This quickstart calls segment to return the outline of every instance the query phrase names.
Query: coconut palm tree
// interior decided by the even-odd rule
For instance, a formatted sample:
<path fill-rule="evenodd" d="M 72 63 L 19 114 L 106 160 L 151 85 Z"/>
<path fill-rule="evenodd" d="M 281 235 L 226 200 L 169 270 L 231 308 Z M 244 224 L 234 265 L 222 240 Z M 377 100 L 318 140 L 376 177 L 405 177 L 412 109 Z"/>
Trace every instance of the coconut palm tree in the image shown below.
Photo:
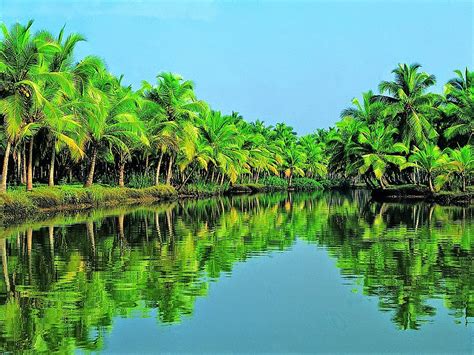
<path fill-rule="evenodd" d="M 180 185 L 177 190 L 181 190 L 182 188 L 188 181 L 193 175 L 196 169 L 203 169 L 207 171 L 209 161 L 215 164 L 212 157 L 213 153 L 212 147 L 207 144 L 207 142 L 202 138 L 196 142 L 195 148 L 192 155 L 182 155 L 180 160 L 178 161 L 178 165 L 180 170 L 183 175 L 183 179 Z M 192 167 L 186 177 L 185 171 L 191 164 Z"/>
<path fill-rule="evenodd" d="M 345 116 L 342 120 L 336 123 L 336 129 L 330 130 L 327 136 L 326 153 L 329 157 L 328 170 L 335 174 L 346 176 L 355 174 L 354 169 L 351 169 L 358 158 L 357 150 L 358 144 L 358 138 L 360 130 L 364 125 L 361 121 L 355 119 L 349 116 Z"/>
<path fill-rule="evenodd" d="M 383 112 L 386 108 L 384 103 L 375 99 L 376 97 L 371 90 L 362 94 L 362 104 L 356 97 L 352 101 L 353 107 L 345 109 L 341 112 L 341 118 L 347 117 L 351 117 L 367 124 L 373 124 L 377 121 L 383 116 Z"/>
<path fill-rule="evenodd" d="M 213 164 L 219 171 L 221 185 L 224 180 L 226 174 L 232 183 L 236 181 L 245 160 L 246 156 L 241 147 L 241 137 L 236 127 L 233 123 L 233 118 L 230 116 L 223 116 L 219 111 L 207 111 L 200 115 L 198 122 L 198 126 L 200 134 L 206 143 L 212 150 L 212 158 Z M 212 173 L 211 181 L 214 181 L 214 169 Z"/>
<path fill-rule="evenodd" d="M 448 149 L 448 152 L 450 161 L 450 165 L 455 172 L 460 176 L 462 184 L 462 191 L 465 192 L 466 190 L 466 181 L 470 174 L 474 173 L 474 150 L 473 146 L 469 144 L 457 149 Z"/>
<path fill-rule="evenodd" d="M 35 72 L 38 67 L 38 48 L 31 33 L 31 27 L 34 21 L 30 21 L 24 26 L 16 22 L 9 30 L 3 23 L 0 27 L 3 33 L 3 39 L 0 43 L 0 111 L 4 117 L 4 131 L 6 138 L 4 157 L 2 169 L 2 179 L 0 185 L 0 192 L 6 192 L 7 183 L 8 165 L 12 144 L 17 141 L 22 130 L 25 132 L 26 119 L 30 111 L 30 107 L 33 101 L 33 93 L 30 84 Z"/>
<path fill-rule="evenodd" d="M 449 124 L 444 133 L 447 139 L 460 139 L 469 144 L 474 134 L 474 72 L 470 71 L 466 68 L 463 74 L 459 69 L 455 71 L 458 77 L 451 79 L 445 87 L 445 92 L 447 103 L 445 111 L 449 119 L 447 123 Z"/>
<path fill-rule="evenodd" d="M 303 148 L 307 156 L 307 164 L 306 172 L 311 176 L 325 176 L 327 173 L 327 161 L 324 153 L 326 148 L 324 143 L 316 143 L 317 137 L 315 134 L 310 134 L 304 136 L 299 139 L 299 143 Z"/>
<path fill-rule="evenodd" d="M 360 145 L 357 150 L 361 158 L 358 169 L 359 174 L 366 174 L 370 169 L 382 188 L 386 188 L 388 184 L 385 179 L 385 174 L 388 167 L 391 166 L 399 168 L 406 163 L 406 158 L 399 153 L 408 153 L 408 149 L 403 143 L 397 142 L 395 143 L 393 137 L 397 133 L 397 129 L 391 126 L 385 126 L 384 122 L 379 121 L 374 125 L 361 127 L 358 139 Z"/>
<path fill-rule="evenodd" d="M 307 158 L 307 156 L 304 150 L 303 146 L 296 143 L 291 143 L 285 147 L 284 156 L 284 166 L 285 170 L 284 173 L 288 180 L 288 186 L 291 187 L 293 178 L 295 174 L 302 176 L 306 175 L 304 170 Z"/>
<path fill-rule="evenodd" d="M 179 141 L 186 146 L 184 148 L 188 154 L 192 155 L 192 145 L 189 141 L 189 135 L 192 131 L 192 125 L 198 116 L 198 113 L 206 109 L 206 105 L 203 101 L 197 100 L 194 91 L 194 84 L 190 81 L 185 81 L 181 76 L 167 72 L 157 75 L 158 83 L 155 87 L 146 82 L 143 83 L 142 90 L 145 98 L 158 104 L 161 109 L 158 115 L 161 119 L 159 121 L 175 122 L 182 129 L 171 129 L 170 124 L 166 127 L 158 126 L 155 136 L 160 135 L 160 129 L 166 129 L 162 131 L 167 136 L 163 141 L 160 151 L 160 159 L 158 163 L 157 176 L 159 173 L 159 169 L 164 154 L 167 154 L 169 158 L 168 165 L 168 171 L 166 180 L 167 184 L 171 183 L 173 165 L 177 151 L 176 150 Z M 185 134 L 179 138 L 180 132 Z M 161 140 L 157 137 L 156 141 Z"/>
<path fill-rule="evenodd" d="M 135 140 L 139 137 L 143 137 L 144 128 L 136 113 L 138 103 L 137 98 L 129 88 L 122 88 L 120 80 L 110 75 L 103 67 L 93 80 L 91 86 L 87 89 L 87 93 L 82 104 L 81 124 L 84 135 L 85 144 L 89 153 L 90 162 L 88 175 L 84 183 L 84 187 L 90 187 L 93 183 L 96 164 L 99 153 L 104 154 L 106 158 L 111 159 L 113 156 L 113 152 L 120 152 L 123 158 L 119 163 L 124 165 L 123 156 L 130 150 L 130 142 Z"/>
<path fill-rule="evenodd" d="M 447 177 L 444 173 L 449 169 L 449 156 L 434 143 L 426 143 L 422 148 L 414 147 L 412 154 L 409 158 L 409 162 L 402 167 L 414 166 L 419 168 L 427 174 L 427 180 L 428 186 L 431 192 L 435 192 L 436 191 L 435 187 L 438 188 L 446 182 Z M 436 179 L 436 187 L 433 183 L 434 178 Z"/>
<path fill-rule="evenodd" d="M 435 105 L 439 100 L 438 96 L 425 91 L 436 83 L 436 79 L 434 75 L 430 75 L 424 72 L 419 72 L 421 64 L 399 64 L 397 68 L 392 71 L 395 77 L 394 81 L 382 81 L 379 85 L 379 89 L 382 94 L 374 97 L 373 100 L 385 103 L 387 104 L 386 113 L 390 118 L 389 122 L 393 124 L 398 130 L 406 145 L 418 144 L 419 145 L 434 138 L 438 135 L 433 126 L 433 120 L 440 115 Z"/>

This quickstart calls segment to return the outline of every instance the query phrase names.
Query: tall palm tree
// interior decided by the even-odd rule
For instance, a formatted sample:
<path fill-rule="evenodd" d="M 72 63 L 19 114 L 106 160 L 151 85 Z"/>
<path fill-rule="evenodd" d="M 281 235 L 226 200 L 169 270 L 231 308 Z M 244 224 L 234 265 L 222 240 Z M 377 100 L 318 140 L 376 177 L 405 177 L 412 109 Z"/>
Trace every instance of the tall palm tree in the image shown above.
<path fill-rule="evenodd" d="M 295 174 L 302 176 L 304 176 L 305 172 L 304 170 L 307 158 L 307 156 L 304 150 L 303 146 L 296 143 L 291 143 L 285 147 L 284 155 L 284 159 L 285 175 L 288 179 L 288 186 L 291 187 L 294 175 Z"/>
<path fill-rule="evenodd" d="M 451 79 L 445 87 L 445 92 L 447 103 L 445 110 L 448 117 L 450 118 L 448 122 L 449 126 L 446 128 L 445 133 L 446 138 L 451 139 L 462 139 L 469 144 L 474 134 L 474 72 L 470 71 L 466 68 L 464 73 L 458 70 L 455 71 L 458 77 Z"/>
<path fill-rule="evenodd" d="M 326 148 L 324 143 L 320 142 L 316 143 L 317 137 L 315 134 L 310 134 L 304 136 L 299 139 L 299 143 L 303 148 L 307 156 L 307 166 L 306 171 L 312 176 L 325 176 L 327 173 L 327 160 L 324 153 Z"/>
<path fill-rule="evenodd" d="M 29 84 L 38 68 L 38 48 L 31 33 L 31 27 L 34 21 L 30 21 L 24 26 L 18 23 L 14 24 L 9 30 L 3 23 L 0 27 L 3 33 L 3 39 L 0 43 L 0 111 L 4 116 L 4 130 L 6 138 L 5 152 L 2 169 L 2 179 L 0 185 L 0 192 L 5 192 L 7 185 L 8 164 L 12 145 L 18 139 L 20 134 L 26 123 L 26 119 L 29 113 L 29 108 L 33 102 L 32 91 Z"/>
<path fill-rule="evenodd" d="M 144 81 L 142 89 L 145 98 L 158 104 L 161 108 L 160 116 L 162 121 L 175 122 L 182 129 L 164 131 L 168 137 L 166 138 L 165 142 L 172 142 L 176 143 L 181 140 L 181 143 L 185 145 L 185 149 L 187 153 L 192 155 L 192 145 L 189 141 L 189 134 L 192 130 L 191 126 L 198 116 L 198 113 L 205 110 L 206 106 L 204 102 L 196 99 L 194 91 L 194 84 L 190 81 L 185 81 L 181 76 L 167 72 L 157 75 L 158 85 L 154 86 Z M 177 144 L 163 144 L 160 150 L 160 159 L 158 165 L 159 167 L 164 154 L 168 154 L 168 169 L 166 181 L 167 185 L 171 183 L 173 165 L 177 151 L 176 150 Z M 179 138 L 179 133 L 185 134 Z M 156 133 L 160 134 L 160 129 Z M 158 168 L 157 173 L 159 174 Z"/>
<path fill-rule="evenodd" d="M 118 79 L 112 76 L 103 68 L 98 72 L 91 85 L 87 90 L 87 94 L 83 103 L 81 126 L 84 132 L 85 143 L 88 149 L 90 162 L 88 175 L 84 183 L 84 187 L 90 187 L 93 183 L 96 164 L 99 153 L 104 153 L 110 160 L 115 150 L 124 154 L 130 149 L 130 142 L 135 140 L 143 135 L 143 126 L 136 113 L 137 103 L 137 99 L 129 88 L 123 88 Z M 123 164 L 123 160 L 119 163 Z"/>
<path fill-rule="evenodd" d="M 392 71 L 395 77 L 394 81 L 382 81 L 379 85 L 379 89 L 382 94 L 374 97 L 374 101 L 379 101 L 387 104 L 386 113 L 391 118 L 390 122 L 398 129 L 406 145 L 418 144 L 419 145 L 432 139 L 438 135 L 433 126 L 433 120 L 439 115 L 436 105 L 439 100 L 438 96 L 425 91 L 436 83 L 436 79 L 434 75 L 430 75 L 424 72 L 419 72 L 421 64 L 399 64 L 397 68 Z"/>
<path fill-rule="evenodd" d="M 231 182 L 235 182 L 246 157 L 241 148 L 241 137 L 236 127 L 233 123 L 233 118 L 230 116 L 223 116 L 219 111 L 207 111 L 199 117 L 198 126 L 200 133 L 207 145 L 211 146 L 212 152 L 212 160 L 216 166 L 220 170 L 221 178 L 221 184 L 224 180 L 224 176 L 227 175 Z M 212 173 L 212 181 L 214 177 L 214 169 Z"/>

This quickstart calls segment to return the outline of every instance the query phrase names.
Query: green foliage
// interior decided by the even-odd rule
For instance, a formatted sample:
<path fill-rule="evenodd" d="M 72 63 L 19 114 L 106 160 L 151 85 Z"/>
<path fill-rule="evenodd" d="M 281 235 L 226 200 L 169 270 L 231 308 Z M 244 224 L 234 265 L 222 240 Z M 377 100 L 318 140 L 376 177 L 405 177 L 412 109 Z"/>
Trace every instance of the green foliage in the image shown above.
<path fill-rule="evenodd" d="M 323 184 L 320 182 L 310 178 L 300 177 L 293 179 L 292 183 L 292 187 L 296 190 L 301 191 L 308 191 L 319 190 L 323 189 Z"/>
<path fill-rule="evenodd" d="M 154 185 L 154 178 L 153 176 L 149 174 L 137 173 L 133 172 L 130 176 L 128 180 L 128 186 L 131 188 L 139 189 L 149 187 Z"/>
<path fill-rule="evenodd" d="M 270 127 L 260 120 L 248 122 L 237 112 L 226 114 L 215 110 L 196 96 L 194 83 L 174 73 L 160 72 L 154 85 L 145 81 L 137 92 L 122 83 L 123 79 L 110 73 L 102 60 L 91 55 L 74 63 L 74 49 L 85 40 L 80 34 L 65 35 L 63 28 L 56 37 L 47 31 L 32 32 L 32 21 L 25 25 L 15 24 L 10 29 L 2 25 L 3 38 L 0 42 L 0 111 L 3 123 L 0 129 L 0 147 L 4 162 L 0 191 L 7 191 L 7 181 L 12 185 L 26 184 L 28 190 L 33 190 L 33 180 L 44 183 L 43 171 L 48 170 L 48 185 L 53 187 L 56 181 L 83 181 L 86 188 L 95 183 L 125 186 L 127 177 L 131 188 L 144 188 L 164 182 L 190 194 L 222 192 L 226 189 L 215 187 L 239 183 L 257 183 L 264 176 L 272 175 L 286 178 L 286 186 L 292 186 L 294 178 L 305 177 L 319 181 L 332 180 L 323 186 L 334 186 L 339 180 L 355 186 L 364 183 L 373 189 L 409 183 L 428 184 L 433 190 L 460 187 L 464 191 L 472 181 L 472 170 L 461 168 L 458 155 L 447 150 L 472 145 L 474 104 L 474 74 L 466 68 L 447 83 L 442 96 L 428 91 L 436 84 L 435 76 L 422 71 L 420 64 L 400 64 L 392 71 L 393 80 L 379 83 L 379 94 L 371 90 L 352 100 L 352 106 L 341 111 L 341 119 L 334 127 L 299 136 L 293 128 L 282 122 Z M 454 163 L 447 162 L 433 173 L 421 167 L 418 150 L 430 145 L 438 146 Z M 54 192 L 35 197 L 36 204 L 47 206 L 62 200 Z M 8 171 L 12 154 L 21 166 L 15 171 Z M 269 186 L 284 186 L 280 182 Z M 153 171 L 153 180 L 147 173 Z"/>
<path fill-rule="evenodd" d="M 139 189 L 113 187 L 97 185 L 89 188 L 84 188 L 79 185 L 63 185 L 56 187 L 51 187 L 43 186 L 37 187 L 34 191 L 27 193 L 17 190 L 11 192 L 0 194 L 0 209 L 5 214 L 12 216 L 25 216 L 29 213 L 35 212 L 41 209 L 58 209 L 65 208 L 79 209 L 87 207 L 95 207 L 107 205 L 114 205 L 122 203 L 128 203 L 141 200 L 153 200 L 168 199 L 177 195 L 176 190 L 172 186 L 166 185 L 162 185 Z"/>
<path fill-rule="evenodd" d="M 286 189 L 288 186 L 288 182 L 284 179 L 280 177 L 276 176 L 270 176 L 260 179 L 260 183 L 271 188 L 278 189 Z"/>

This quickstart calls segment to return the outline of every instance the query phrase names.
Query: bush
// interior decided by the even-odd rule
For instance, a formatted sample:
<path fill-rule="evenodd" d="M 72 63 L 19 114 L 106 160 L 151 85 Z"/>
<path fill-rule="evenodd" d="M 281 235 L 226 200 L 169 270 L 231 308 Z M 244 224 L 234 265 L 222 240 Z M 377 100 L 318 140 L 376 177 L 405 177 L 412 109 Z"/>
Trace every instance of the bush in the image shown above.
<path fill-rule="evenodd" d="M 270 176 L 262 179 L 260 181 L 261 184 L 264 185 L 269 188 L 274 190 L 278 189 L 282 190 L 287 188 L 288 186 L 287 180 L 283 178 L 276 176 Z"/>
<path fill-rule="evenodd" d="M 145 188 L 153 186 L 155 182 L 154 176 L 150 174 L 145 174 L 133 173 L 130 177 L 128 182 L 128 186 L 132 188 Z"/>
<path fill-rule="evenodd" d="M 300 178 L 294 178 L 292 182 L 292 186 L 295 190 L 304 191 L 319 190 L 323 189 L 323 185 L 321 184 L 322 183 L 311 178 L 302 177 Z"/>

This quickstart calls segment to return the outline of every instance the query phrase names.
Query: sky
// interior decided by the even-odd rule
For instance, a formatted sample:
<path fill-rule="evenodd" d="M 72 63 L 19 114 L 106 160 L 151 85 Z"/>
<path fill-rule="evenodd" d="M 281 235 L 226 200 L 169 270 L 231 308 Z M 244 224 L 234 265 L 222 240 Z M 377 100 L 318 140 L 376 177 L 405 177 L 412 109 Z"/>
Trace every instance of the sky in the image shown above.
<path fill-rule="evenodd" d="M 34 29 L 47 29 L 55 33 L 66 23 L 66 31 L 82 33 L 88 41 L 79 45 L 76 52 L 77 60 L 91 53 L 104 58 L 110 71 L 117 75 L 124 74 L 124 82 L 138 89 L 143 79 L 154 83 L 159 72 L 171 71 L 195 82 L 197 96 L 211 104 L 212 108 L 227 113 L 237 111 L 250 121 L 260 119 L 269 124 L 284 122 L 294 127 L 298 133 L 303 134 L 331 126 L 338 120 L 341 110 L 350 105 L 353 98 L 370 89 L 377 90 L 378 82 L 392 79 L 391 71 L 400 63 L 421 63 L 424 71 L 437 75 L 438 83 L 434 90 L 441 92 L 444 83 L 455 75 L 452 70 L 474 66 L 474 1 L 404 0 L 395 1 L 355 0 L 312 1 L 308 0 L 251 1 L 185 0 L 164 1 L 138 0 L 0 0 L 0 21 L 8 25 L 34 19 Z"/>

